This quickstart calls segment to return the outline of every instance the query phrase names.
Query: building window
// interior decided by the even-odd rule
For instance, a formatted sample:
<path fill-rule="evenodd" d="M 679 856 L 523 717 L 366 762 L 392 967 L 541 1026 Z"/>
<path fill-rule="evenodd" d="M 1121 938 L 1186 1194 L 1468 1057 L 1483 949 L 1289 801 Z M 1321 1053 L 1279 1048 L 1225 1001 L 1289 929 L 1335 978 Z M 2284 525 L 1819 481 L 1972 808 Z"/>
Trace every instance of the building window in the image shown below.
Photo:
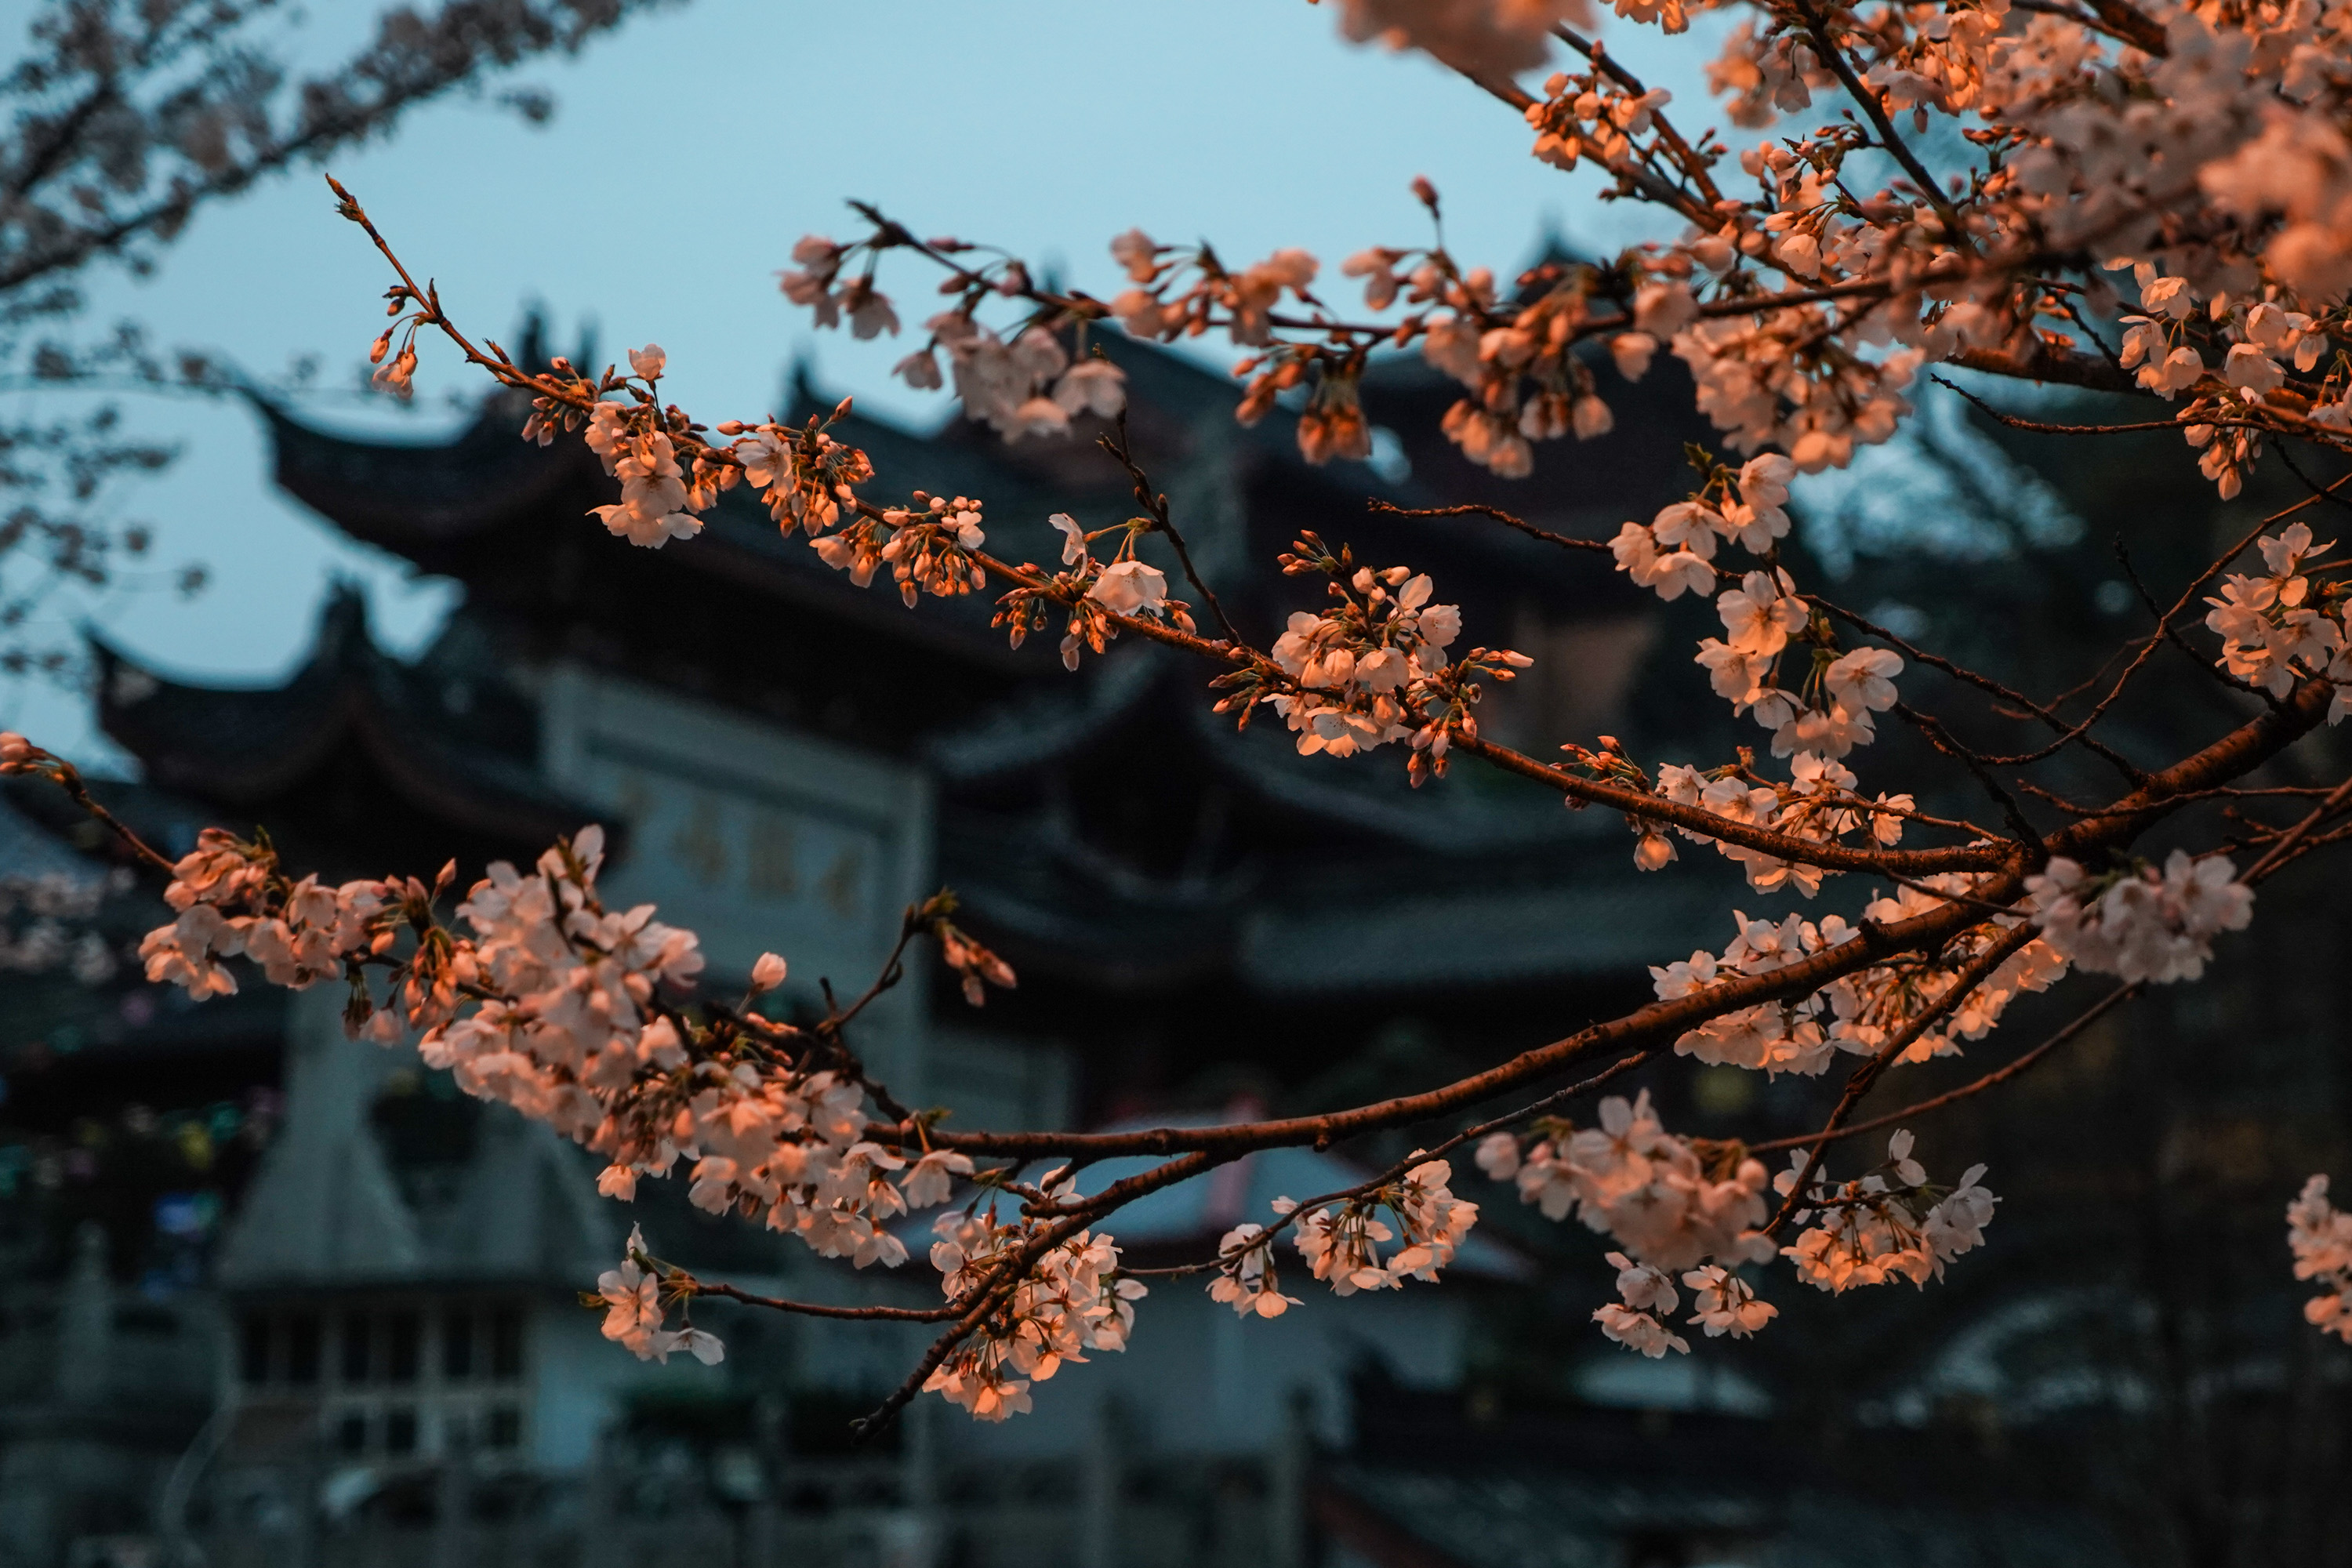
<path fill-rule="evenodd" d="M 345 1384 L 355 1384 L 366 1383 L 371 1373 L 371 1321 L 365 1313 L 350 1313 L 343 1318 L 341 1345 L 341 1378 Z"/>
<path fill-rule="evenodd" d="M 469 1313 L 460 1310 L 452 1310 L 444 1317 L 442 1326 L 442 1375 L 448 1381 L 464 1381 L 473 1376 L 474 1356 L 473 1321 Z"/>
<path fill-rule="evenodd" d="M 288 1335 L 287 1378 L 289 1383 L 298 1385 L 309 1385 L 317 1384 L 320 1375 L 321 1322 L 316 1314 L 301 1313 L 289 1319 Z"/>
<path fill-rule="evenodd" d="M 270 1322 L 267 1316 L 259 1313 L 248 1313 L 243 1319 L 240 1330 L 240 1370 L 243 1382 L 250 1385 L 265 1384 L 269 1377 Z"/>
<path fill-rule="evenodd" d="M 515 1406 L 499 1406 L 490 1411 L 488 1423 L 488 1443 L 491 1448 L 510 1449 L 519 1447 L 521 1439 L 521 1412 Z"/>
<path fill-rule="evenodd" d="M 499 1307 L 490 1314 L 490 1374 L 496 1379 L 512 1379 L 521 1376 L 523 1355 L 523 1326 L 520 1310 L 512 1307 Z"/>
<path fill-rule="evenodd" d="M 321 1310 L 260 1306 L 240 1310 L 234 1324 L 235 1374 L 261 1399 L 305 1405 L 321 1444 L 331 1452 L 402 1462 L 473 1448 L 513 1454 L 526 1444 L 525 1380 L 529 1308 L 521 1303 L 429 1298 L 405 1292 Z"/>
<path fill-rule="evenodd" d="M 414 1384 L 419 1377 L 421 1355 L 422 1319 L 417 1312 L 404 1311 L 391 1315 L 387 1321 L 387 1375 L 394 1384 Z"/>

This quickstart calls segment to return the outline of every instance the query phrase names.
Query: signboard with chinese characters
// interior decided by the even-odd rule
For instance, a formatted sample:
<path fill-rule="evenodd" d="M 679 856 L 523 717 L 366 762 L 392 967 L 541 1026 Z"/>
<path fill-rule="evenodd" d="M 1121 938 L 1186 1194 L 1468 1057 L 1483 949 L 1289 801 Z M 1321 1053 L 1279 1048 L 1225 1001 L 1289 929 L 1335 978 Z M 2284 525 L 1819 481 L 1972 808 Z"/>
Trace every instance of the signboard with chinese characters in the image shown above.
<path fill-rule="evenodd" d="M 781 952 L 791 964 L 786 994 L 812 1001 L 820 976 L 846 1002 L 873 981 L 896 942 L 904 908 L 928 892 L 930 795 L 923 774 L 898 763 L 644 686 L 565 666 L 552 671 L 543 712 L 542 763 L 552 783 L 609 811 L 627 829 L 626 851 L 600 882 L 607 908 L 655 903 L 661 920 L 696 931 L 714 978 L 738 983 L 762 951 Z"/>

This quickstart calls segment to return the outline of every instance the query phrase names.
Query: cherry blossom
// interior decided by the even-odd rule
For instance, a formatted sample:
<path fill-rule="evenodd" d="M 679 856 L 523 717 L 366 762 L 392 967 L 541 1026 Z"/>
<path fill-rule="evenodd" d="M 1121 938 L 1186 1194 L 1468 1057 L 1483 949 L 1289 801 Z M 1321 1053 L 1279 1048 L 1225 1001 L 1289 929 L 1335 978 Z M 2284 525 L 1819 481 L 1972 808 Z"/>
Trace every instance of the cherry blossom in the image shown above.
<path fill-rule="evenodd" d="M 1219 1241 L 1218 1254 L 1223 1265 L 1209 1287 L 1211 1299 L 1232 1306 L 1239 1317 L 1276 1318 L 1300 1300 L 1280 1293 L 1265 1226 L 1247 1221 L 1226 1233 Z"/>
<path fill-rule="evenodd" d="M 673 1352 L 684 1352 L 708 1366 L 724 1360 L 724 1345 L 717 1337 L 689 1325 L 678 1330 L 666 1329 L 667 1308 L 662 1300 L 664 1278 L 656 1269 L 639 1266 L 647 1255 L 640 1226 L 632 1227 L 620 1266 L 599 1276 L 598 1293 L 608 1305 L 602 1335 L 631 1351 L 641 1361 L 652 1360 L 666 1363 Z"/>
<path fill-rule="evenodd" d="M 2194 858 L 2182 849 L 2173 849 L 2159 870 L 2151 867 L 2095 879 L 2071 858 L 2053 858 L 2041 873 L 2028 879 L 2044 939 L 2057 952 L 2079 967 L 2136 982 L 2168 983 L 2199 977 L 2212 956 L 2211 939 L 2222 931 L 2244 929 L 2252 918 L 2252 892 L 2236 879 L 2235 866 L 2224 856 Z"/>
<path fill-rule="evenodd" d="M 1833 1185 L 1819 1173 L 1803 1151 L 1791 1154 L 1791 1168 L 1775 1178 L 1775 1189 L 1797 1205 L 1796 1222 L 1806 1226 L 1781 1254 L 1791 1260 L 1801 1280 L 1830 1293 L 1905 1279 L 1917 1286 L 1942 1276 L 1947 1262 L 1981 1244 L 1998 1198 L 1979 1184 L 1987 1167 L 1972 1165 L 1948 1191 L 1929 1185 L 1925 1169 L 1910 1157 L 1913 1142 L 1908 1131 L 1899 1131 L 1889 1138 L 1885 1164 L 1854 1180 Z"/>
<path fill-rule="evenodd" d="M 865 340 L 904 331 L 898 300 L 938 299 L 897 374 L 1011 443 L 1098 434 L 1146 516 L 1005 528 L 985 496 L 883 490 L 839 408 L 803 420 L 703 423 L 658 399 L 667 355 L 647 344 L 619 368 L 525 367 L 465 335 L 340 184 L 335 195 L 394 269 L 376 384 L 405 396 L 424 332 L 530 401 L 526 440 L 578 435 L 619 490 L 593 514 L 630 544 L 694 548 L 703 516 L 739 484 L 857 588 L 884 579 L 908 606 L 990 590 L 1009 642 L 1050 631 L 1067 667 L 1126 637 L 1208 661 L 1217 710 L 1237 726 L 1271 711 L 1313 766 L 1402 764 L 1417 786 L 1465 755 L 1622 822 L 1643 872 L 1690 876 L 1687 842 L 1741 868 L 1727 942 L 1655 964 L 1650 1005 L 1433 1093 L 1446 1116 L 1572 1067 L 1606 1038 L 1613 1063 L 1846 1077 L 1846 1094 L 1776 1181 L 1748 1146 L 1670 1133 L 1646 1089 L 1579 1108 L 1593 1079 L 1483 1123 L 1349 1191 L 1280 1204 L 1191 1266 L 1244 1320 L 1279 1315 L 1278 1244 L 1340 1297 L 1441 1278 L 1477 1214 L 1450 1189 L 1454 1142 L 1542 1213 L 1609 1238 L 1620 1298 L 1594 1312 L 1606 1336 L 1654 1357 L 1689 1349 L 1672 1315 L 1714 1337 L 1752 1335 L 1776 1315 L 1740 1271 L 1782 1267 L 1822 1291 L 1934 1278 L 1985 1241 L 1997 1205 L 1978 1165 L 1941 1186 L 1898 1131 L 1876 1166 L 1841 1180 L 1853 1102 L 1881 1078 L 1962 1052 L 2075 968 L 2156 984 L 2197 978 L 2270 870 L 2336 841 L 2332 786 L 2246 790 L 2226 831 L 2207 807 L 2312 729 L 2352 712 L 2352 589 L 2306 523 L 2275 519 L 2252 565 L 2224 555 L 2185 588 L 2219 647 L 2211 679 L 2263 706 L 2177 757 L 2155 758 L 2105 717 L 2144 659 L 2063 714 L 1842 608 L 1794 544 L 1801 483 L 1896 435 L 1923 373 L 2088 387 L 2135 397 L 2227 500 L 2273 443 L 2352 452 L 2350 24 L 2314 7 L 1961 6 L 1726 17 L 1706 73 L 1724 121 L 1765 135 L 1727 143 L 1585 34 L 1595 19 L 1575 0 L 1343 0 L 1341 34 L 1432 55 L 1506 103 L 1543 165 L 1590 172 L 1653 226 L 1618 254 L 1498 273 L 1449 247 L 1435 187 L 1412 182 L 1413 234 L 1370 233 L 1336 268 L 1293 245 L 1245 262 L 1127 228 L 1099 284 L 1066 289 L 1002 249 L 919 231 L 862 203 L 850 238 L 803 237 L 778 281 L 790 307 Z M 934 1226 L 942 1328 L 916 1386 L 1002 1420 L 1066 1363 L 1126 1345 L 1142 1292 L 1106 1229 L 1118 1200 L 1020 1173 L 1032 1157 L 1090 1161 L 1118 1135 L 964 1133 L 895 1105 L 845 1034 L 861 1003 L 804 1027 L 705 998 L 695 934 L 601 900 L 602 835 L 588 828 L 524 868 L 498 864 L 443 917 L 457 873 L 327 886 L 281 868 L 267 843 L 211 832 L 165 869 L 171 918 L 141 945 L 147 975 L 204 998 L 252 983 L 348 987 L 350 1027 L 384 1044 L 407 1037 L 467 1092 L 515 1106 L 597 1152 L 608 1197 L 675 1175 L 698 1207 L 762 1224 L 854 1268 L 906 1262 L 906 1215 L 971 1194 Z M 1705 596 L 1716 623 L 1679 667 L 1770 741 L 1645 768 L 1611 736 L 1553 736 L 1522 750 L 1481 728 L 1481 700 L 1532 661 L 1483 643 L 1423 569 L 1303 533 L 1277 563 L 1311 597 L 1282 605 L 1262 647 L 1214 601 L 1126 427 L 1124 375 L 1101 350 L 1110 335 L 1234 345 L 1239 423 L 1289 418 L 1310 462 L 1369 455 L 1381 353 L 1414 353 L 1447 387 L 1438 426 L 1466 459 L 1506 479 L 1531 474 L 1544 443 L 1595 440 L 1627 416 L 1610 374 L 1655 389 L 1661 350 L 1684 368 L 1723 453 L 1689 448 L 1696 480 L 1566 548 L 1607 552 L 1627 598 Z M 633 1242 L 602 1283 L 609 1335 L 643 1356 L 719 1347 L 665 1317 L 701 1287 Z M 1157 1143 L 1149 1184 L 1266 1147 L 1405 1124 L 1380 1105 Z M 2344 1226 L 2317 1177 L 2290 1209 L 2290 1241 L 2321 1327 L 2352 1334 Z M 974 1005 L 1015 978 L 939 897 L 907 912 Z M 2042 828 L 2042 758 L 2114 764 L 2129 788 Z M 1696 8 L 1676 0 L 1617 0 L 1613 25 L 1684 34 Z M 0 769 L 80 787 L 69 765 L 0 734 Z M 1914 726 L 1949 765 L 1876 759 L 1880 721 Z M 1947 678 L 1998 700 L 1948 726 Z M 2026 744 L 1974 741 L 1996 724 L 2047 722 Z M 784 984 L 781 954 L 751 972 L 753 995 Z M 1576 57 L 1534 87 L 1557 44 Z"/>
<path fill-rule="evenodd" d="M 2352 1342 L 2352 1215 L 2336 1209 L 2328 1200 L 2329 1178 L 2324 1174 L 2314 1174 L 2287 1208 L 2288 1239 L 2294 1258 L 2294 1274 L 2297 1279 L 2316 1280 L 2321 1289 L 2305 1302 L 2305 1321 L 2326 1331 Z"/>
<path fill-rule="evenodd" d="M 1597 1308 L 1592 1315 L 1607 1337 L 1654 1360 L 1663 1357 L 1669 1350 L 1687 1354 L 1689 1344 L 1666 1328 L 1666 1321 L 1679 1304 L 1680 1297 L 1667 1273 L 1654 1267 L 1633 1261 L 1622 1253 L 1609 1253 L 1606 1259 L 1618 1270 L 1617 1286 L 1622 1300 Z"/>

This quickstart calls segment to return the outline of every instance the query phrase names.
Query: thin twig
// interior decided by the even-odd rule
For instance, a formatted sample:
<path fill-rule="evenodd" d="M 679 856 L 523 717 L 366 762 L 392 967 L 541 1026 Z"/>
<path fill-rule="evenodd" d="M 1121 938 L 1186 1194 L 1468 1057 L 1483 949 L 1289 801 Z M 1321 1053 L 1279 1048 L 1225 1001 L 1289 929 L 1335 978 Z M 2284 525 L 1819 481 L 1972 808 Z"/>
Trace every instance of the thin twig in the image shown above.
<path fill-rule="evenodd" d="M 1919 647 L 1888 629 L 1819 595 L 1806 594 L 1801 597 L 1857 629 L 1894 645 L 1912 658 L 2004 701 L 2014 703 L 2060 733 L 2058 740 L 2040 752 L 2028 754 L 2024 760 L 2039 760 L 2068 742 L 2078 742 L 2112 765 L 2135 787 L 2145 780 L 2146 771 L 2087 734 L 2090 720 L 2073 726 L 2047 708 L 2018 691 L 1942 656 Z M 1990 765 L 2016 765 L 2016 758 L 1983 758 Z"/>
<path fill-rule="evenodd" d="M 2021 846 L 2039 845 L 2042 837 L 2008 790 L 1988 770 L 1973 752 L 1958 742 L 1940 720 L 1898 701 L 1893 708 L 1897 716 L 1913 724 L 1936 749 L 1961 763 L 1999 805 Z"/>
<path fill-rule="evenodd" d="M 1776 1215 L 1761 1230 L 1765 1236 L 1775 1235 L 1797 1209 L 1805 1205 L 1805 1196 L 1828 1143 L 1850 1112 L 1890 1065 L 1934 1023 L 1956 1008 L 2011 954 L 2039 935 L 2036 927 L 2021 924 L 2000 937 L 1956 975 L 1953 983 L 1934 1003 L 1903 1026 L 1883 1047 L 1851 1074 L 1839 1101 L 1822 1131 L 1813 1136 L 1807 1160 Z"/>
<path fill-rule="evenodd" d="M 2117 988 L 2048 1038 L 2003 1067 L 1964 1086 L 1925 1100 L 1886 1115 L 1832 1130 L 1747 1145 L 1748 1153 L 1760 1155 L 1802 1147 L 1817 1142 L 1836 1142 L 1902 1123 L 1958 1100 L 1967 1099 L 2021 1075 L 2056 1048 L 2070 1041 L 2109 1010 L 2145 990 L 2145 983 L 2131 983 Z"/>
<path fill-rule="evenodd" d="M 798 1315 L 834 1319 L 902 1321 L 940 1321 L 956 1317 L 962 1309 L 951 1303 L 936 1309 L 909 1309 L 878 1306 L 845 1307 L 800 1301 L 752 1293 L 730 1285 L 705 1281 L 681 1270 L 675 1278 L 682 1293 L 721 1298 L 745 1304 Z"/>
<path fill-rule="evenodd" d="M 1150 515 L 1153 531 L 1168 537 L 1186 579 L 1202 597 L 1234 647 L 1249 646 L 1225 612 L 1214 592 L 1196 570 L 1184 540 L 1172 522 L 1166 495 L 1153 489 L 1146 473 L 1133 458 L 1127 426 L 1127 410 L 1123 403 L 1116 419 L 1115 433 L 1098 437 L 1099 444 L 1124 468 L 1132 481 L 1135 499 Z"/>
<path fill-rule="evenodd" d="M 1368 500 L 1369 510 L 1410 518 L 1427 518 L 1474 515 L 1486 515 L 1529 536 L 1560 547 L 1612 553 L 1609 542 L 1560 534 L 1534 525 L 1501 509 L 1479 503 L 1432 508 L 1403 508 L 1375 498 Z"/>

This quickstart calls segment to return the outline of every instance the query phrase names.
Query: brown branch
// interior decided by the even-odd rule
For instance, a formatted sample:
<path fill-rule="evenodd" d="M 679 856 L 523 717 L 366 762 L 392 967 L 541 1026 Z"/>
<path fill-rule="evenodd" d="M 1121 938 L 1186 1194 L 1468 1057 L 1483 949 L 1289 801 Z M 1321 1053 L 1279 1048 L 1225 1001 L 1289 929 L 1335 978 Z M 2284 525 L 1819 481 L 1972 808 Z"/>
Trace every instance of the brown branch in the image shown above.
<path fill-rule="evenodd" d="M 2282 837 L 2238 879 L 2249 885 L 2257 883 L 2286 860 L 2296 844 L 2305 837 L 2327 817 L 2343 808 L 2347 800 L 2352 800 L 2352 777 L 2347 777 L 2303 819 Z"/>
<path fill-rule="evenodd" d="M 2144 52 L 2159 58 L 2168 58 L 2168 46 L 2165 30 L 2160 25 L 2123 0 L 2089 0 L 2093 9 L 2112 36 L 2126 40 Z"/>
<path fill-rule="evenodd" d="M 2144 780 L 2145 771 L 2087 734 L 2090 720 L 2073 727 L 2049 709 L 2017 691 L 1944 657 L 1920 647 L 1885 628 L 1820 595 L 1808 594 L 1801 596 L 1840 620 L 1899 648 L 1910 658 L 2004 701 L 2014 703 L 2060 733 L 2059 740 L 2042 752 L 2020 758 L 1983 757 L 1988 765 L 2007 766 L 2041 759 L 2069 742 L 2078 742 L 2121 772 L 2128 784 L 2136 785 Z"/>
<path fill-rule="evenodd" d="M 1489 517 L 1529 536 L 1563 548 L 1613 553 L 1607 542 L 1572 537 L 1543 529 L 1496 507 L 1477 503 L 1432 508 L 1402 508 L 1375 498 L 1368 500 L 1368 510 L 1407 518 L 1428 518 L 1480 515 Z"/>
<path fill-rule="evenodd" d="M 956 1317 L 962 1309 L 951 1303 L 936 1309 L 908 1309 L 879 1306 L 845 1307 L 793 1300 L 750 1292 L 730 1285 L 707 1282 L 681 1270 L 674 1277 L 680 1293 L 721 1298 L 745 1304 L 800 1315 L 831 1319 L 902 1321 L 941 1321 Z"/>
<path fill-rule="evenodd" d="M 1906 1024 L 1885 1044 L 1850 1075 L 1844 1090 L 1822 1131 L 1815 1135 L 1805 1163 L 1777 1213 L 1762 1229 L 1764 1236 L 1774 1236 L 1795 1212 L 1805 1205 L 1805 1198 L 1828 1143 L 1848 1114 L 1895 1060 L 1935 1022 L 1951 1012 L 2004 962 L 2038 935 L 2037 928 L 2023 923 L 2004 933 L 1958 974 L 1951 984 L 1933 1004 Z"/>
<path fill-rule="evenodd" d="M 0 775 L 31 774 L 47 779 L 58 785 L 79 808 L 113 835 L 141 860 L 170 876 L 176 863 L 150 846 L 139 835 L 92 797 L 75 765 L 36 746 L 25 761 L 0 765 Z"/>
<path fill-rule="evenodd" d="M 2067 1043 L 2114 1007 L 2145 991 L 2145 983 L 2133 983 L 2118 987 L 2048 1038 L 2008 1064 L 1968 1084 L 1874 1119 L 1819 1132 L 1747 1145 L 1747 1152 L 1757 1155 L 1783 1152 L 1820 1142 L 1835 1142 L 1900 1124 L 1958 1100 L 1971 1097 L 2021 1075 L 2056 1048 Z"/>
<path fill-rule="evenodd" d="M 1791 0 L 1813 43 L 1816 53 L 1834 74 L 1879 133 L 1882 148 L 1896 160 L 1943 221 L 1946 241 L 1958 250 L 1973 250 L 1965 225 L 1935 176 L 1925 168 L 1892 124 L 1880 97 L 1859 78 L 1840 45 L 1830 35 L 1826 22 L 1811 0 Z"/>
<path fill-rule="evenodd" d="M 1945 362 L 1962 368 L 2009 378 L 2071 385 L 2090 390 L 2131 394 L 2139 391 L 2136 379 L 2107 358 L 2053 350 L 2042 337 L 2032 335 L 2033 351 L 2021 356 L 2001 350 L 1976 347 L 1963 348 Z"/>
<path fill-rule="evenodd" d="M 1163 534 L 1170 542 L 1187 581 L 1202 597 L 1234 647 L 1248 647 L 1213 590 L 1196 570 L 1183 537 L 1171 521 L 1167 496 L 1152 489 L 1147 474 L 1134 459 L 1128 433 L 1127 411 L 1123 403 L 1116 420 L 1115 433 L 1097 437 L 1100 445 L 1124 468 L 1131 479 L 1135 499 L 1149 515 L 1154 531 Z"/>

